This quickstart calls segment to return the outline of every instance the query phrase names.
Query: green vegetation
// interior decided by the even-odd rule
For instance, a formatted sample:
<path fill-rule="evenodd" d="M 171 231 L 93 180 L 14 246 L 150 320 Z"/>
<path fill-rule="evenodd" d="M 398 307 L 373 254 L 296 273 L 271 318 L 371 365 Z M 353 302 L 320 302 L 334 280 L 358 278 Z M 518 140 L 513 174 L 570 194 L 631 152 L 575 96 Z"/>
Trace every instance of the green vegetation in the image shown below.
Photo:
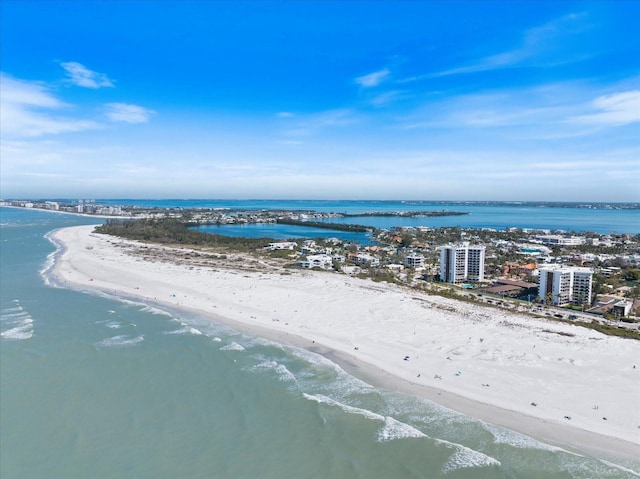
<path fill-rule="evenodd" d="M 365 274 L 364 272 L 364 277 L 370 279 L 375 282 L 386 282 L 392 284 L 400 284 L 398 278 L 392 272 L 387 269 L 373 269 Z"/>
<path fill-rule="evenodd" d="M 343 217 L 431 217 L 454 216 L 468 215 L 468 212 L 462 212 L 446 211 L 422 211 L 378 212 L 350 213 L 344 213 L 340 215 Z"/>
<path fill-rule="evenodd" d="M 617 336 L 622 337 L 640 340 L 640 332 L 635 330 L 624 328 L 620 328 L 616 326 L 612 325 L 595 322 L 570 321 L 566 320 L 562 320 L 562 322 L 566 322 L 572 324 L 582 326 L 586 328 L 593 329 L 607 335 Z"/>
<path fill-rule="evenodd" d="M 310 227 L 314 227 L 324 229 L 362 233 L 372 231 L 374 228 L 361 225 L 349 224 L 331 223 L 315 221 L 304 221 L 285 218 L 278 218 L 277 223 L 297 226 Z"/>
<path fill-rule="evenodd" d="M 624 277 L 625 280 L 630 281 L 636 281 L 640 280 L 640 269 L 629 269 L 626 273 Z"/>
<path fill-rule="evenodd" d="M 233 237 L 199 232 L 188 228 L 188 224 L 176 219 L 142 219 L 133 221 L 121 220 L 109 220 L 104 224 L 96 228 L 96 232 L 141 241 L 176 245 L 191 246 L 221 247 L 242 252 L 253 251 L 264 246 L 274 240 L 267 238 L 255 238 Z"/>

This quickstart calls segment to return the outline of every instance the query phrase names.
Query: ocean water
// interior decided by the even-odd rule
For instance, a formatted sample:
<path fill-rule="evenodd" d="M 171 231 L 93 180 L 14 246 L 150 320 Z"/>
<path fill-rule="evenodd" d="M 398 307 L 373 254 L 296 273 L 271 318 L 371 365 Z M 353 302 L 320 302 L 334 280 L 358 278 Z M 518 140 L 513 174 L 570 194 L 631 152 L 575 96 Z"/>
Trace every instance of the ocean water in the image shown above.
<path fill-rule="evenodd" d="M 0 207 L 0 475 L 3 479 L 58 478 L 394 478 L 639 478 L 640 464 L 627 461 L 607 461 L 576 454 L 474 419 L 421 399 L 379 389 L 351 376 L 322 356 L 238 333 L 197 316 L 156 308 L 152 305 L 72 290 L 51 282 L 48 272 L 57 248 L 46 237 L 55 228 L 97 221 L 89 218 Z"/>

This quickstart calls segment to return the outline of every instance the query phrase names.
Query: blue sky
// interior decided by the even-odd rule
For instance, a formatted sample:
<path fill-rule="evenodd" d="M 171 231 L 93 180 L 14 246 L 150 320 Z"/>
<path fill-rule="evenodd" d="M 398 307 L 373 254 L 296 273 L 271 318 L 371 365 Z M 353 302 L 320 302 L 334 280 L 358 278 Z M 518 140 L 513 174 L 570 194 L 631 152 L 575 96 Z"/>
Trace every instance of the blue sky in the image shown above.
<path fill-rule="evenodd" d="M 347 1 L 230 2 L 220 1 L 2 1 L 0 8 L 0 197 L 377 199 L 611 201 L 640 201 L 640 7 L 636 1 Z"/>

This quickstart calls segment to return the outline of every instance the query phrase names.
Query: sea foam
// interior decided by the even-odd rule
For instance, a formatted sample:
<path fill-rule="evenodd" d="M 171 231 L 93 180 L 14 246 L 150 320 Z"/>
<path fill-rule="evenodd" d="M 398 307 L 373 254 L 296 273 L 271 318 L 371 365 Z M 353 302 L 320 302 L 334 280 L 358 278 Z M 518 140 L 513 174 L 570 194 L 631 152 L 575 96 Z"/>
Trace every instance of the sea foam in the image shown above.
<path fill-rule="evenodd" d="M 569 452 L 562 448 L 543 443 L 531 437 L 500 427 L 485 423 L 484 424 L 484 428 L 492 434 L 494 438 L 494 443 L 499 444 L 505 444 L 517 448 L 545 450 L 555 452 Z"/>
<path fill-rule="evenodd" d="M 115 347 L 122 347 L 131 346 L 139 343 L 144 340 L 144 336 L 138 336 L 134 337 L 125 335 L 119 335 L 113 337 L 107 338 L 97 343 L 97 346 L 102 347 L 108 348 Z"/>
<path fill-rule="evenodd" d="M 155 315 L 160 315 L 165 316 L 172 317 L 172 314 L 168 312 L 158 308 L 147 305 L 145 305 L 139 310 L 143 312 L 148 312 Z"/>
<path fill-rule="evenodd" d="M 633 470 L 628 468 L 608 461 L 600 458 L 600 462 L 607 466 L 617 469 L 626 473 L 628 473 L 636 477 L 640 477 L 640 472 Z"/>
<path fill-rule="evenodd" d="M 496 466 L 500 466 L 502 464 L 497 459 L 480 452 L 461 445 L 450 443 L 447 441 L 440 441 L 446 444 L 449 444 L 457 448 L 455 451 L 450 457 L 443 467 L 441 472 L 447 473 L 464 468 L 470 468 Z"/>
<path fill-rule="evenodd" d="M 44 263 L 39 272 L 40 275 L 46 285 L 53 287 L 57 286 L 55 282 L 52 274 L 55 263 L 59 255 L 61 255 L 64 250 L 64 245 L 53 237 L 54 229 L 43 236 L 55 247 L 55 250 L 47 255 Z"/>
<path fill-rule="evenodd" d="M 416 438 L 424 438 L 428 436 L 414 427 L 410 425 L 397 420 L 391 417 L 385 417 L 385 425 L 379 430 L 377 440 L 380 442 L 390 441 L 395 439 Z"/>
<path fill-rule="evenodd" d="M 9 340 L 24 340 L 32 338 L 34 331 L 33 319 L 29 313 L 21 306 L 17 300 L 14 301 L 15 306 L 4 308 L 0 311 L 0 324 L 3 330 L 0 334 L 0 337 Z"/>
<path fill-rule="evenodd" d="M 235 342 L 231 342 L 231 343 L 219 349 L 223 350 L 221 351 L 244 351 L 245 349 L 244 347 L 239 344 Z"/>
<path fill-rule="evenodd" d="M 277 374 L 278 380 L 286 382 L 297 382 L 295 375 L 288 370 L 285 365 L 279 363 L 275 361 L 265 361 L 256 365 L 251 368 L 252 371 L 273 371 Z"/>
<path fill-rule="evenodd" d="M 173 330 L 164 332 L 163 334 L 170 335 L 184 335 L 188 334 L 195 335 L 202 335 L 203 333 L 199 330 L 177 319 L 173 318 L 175 321 L 179 322 L 180 328 Z"/>
<path fill-rule="evenodd" d="M 382 415 L 367 409 L 357 407 L 345 404 L 323 395 L 312 395 L 304 393 L 303 395 L 306 399 L 338 408 L 347 413 L 360 415 L 371 420 L 383 423 L 377 434 L 376 438 L 378 442 L 385 442 L 398 439 L 415 438 L 428 438 L 429 436 L 410 425 L 397 420 L 391 417 Z"/>

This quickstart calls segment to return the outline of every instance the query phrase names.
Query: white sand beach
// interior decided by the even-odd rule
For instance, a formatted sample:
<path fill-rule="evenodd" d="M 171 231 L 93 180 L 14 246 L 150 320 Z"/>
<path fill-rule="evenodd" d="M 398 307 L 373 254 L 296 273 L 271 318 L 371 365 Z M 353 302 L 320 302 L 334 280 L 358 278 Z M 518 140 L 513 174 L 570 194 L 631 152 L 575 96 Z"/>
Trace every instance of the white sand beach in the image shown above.
<path fill-rule="evenodd" d="M 231 268 L 245 263 L 241 256 L 205 262 L 201 257 L 197 262 L 169 261 L 180 254 L 167 247 L 150 247 L 93 232 L 94 226 L 82 226 L 58 230 L 52 236 L 66 248 L 56 262 L 54 273 L 59 282 L 75 288 L 107 292 L 194 311 L 245 332 L 323 353 L 353 374 L 375 384 L 428 398 L 446 406 L 494 424 L 501 425 L 553 444 L 598 455 L 640 458 L 640 341 L 612 337 L 587 329 L 435 296 L 386 284 L 352 278 L 341 274 L 260 267 Z M 158 258 L 158 249 L 164 252 L 165 258 Z"/>

